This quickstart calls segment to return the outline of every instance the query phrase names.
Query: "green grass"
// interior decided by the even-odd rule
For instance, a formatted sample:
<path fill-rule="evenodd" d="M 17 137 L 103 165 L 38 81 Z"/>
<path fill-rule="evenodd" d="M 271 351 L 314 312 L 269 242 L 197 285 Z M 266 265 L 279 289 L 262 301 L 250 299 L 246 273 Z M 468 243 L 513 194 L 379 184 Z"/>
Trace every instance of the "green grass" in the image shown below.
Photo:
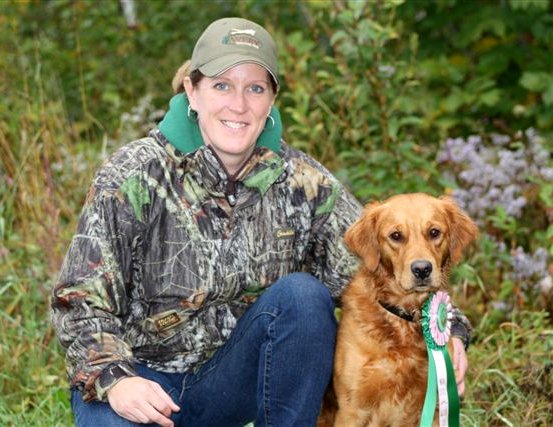
<path fill-rule="evenodd" d="M 68 403 L 68 390 L 64 370 L 63 356 L 57 343 L 49 322 L 48 303 L 49 288 L 52 282 L 46 273 L 41 258 L 45 257 L 38 248 L 30 249 L 12 249 L 2 261 L 0 269 L 0 364 L 2 368 L 0 375 L 0 425 L 13 426 L 58 426 L 71 425 L 71 419 Z"/>
<path fill-rule="evenodd" d="M 523 312 L 497 327 L 484 316 L 477 328 L 477 340 L 469 351 L 470 369 L 468 375 L 468 389 L 463 412 L 463 425 L 480 426 L 484 425 L 495 426 L 549 426 L 553 424 L 553 361 L 551 357 L 553 353 L 553 329 L 543 312 Z"/>

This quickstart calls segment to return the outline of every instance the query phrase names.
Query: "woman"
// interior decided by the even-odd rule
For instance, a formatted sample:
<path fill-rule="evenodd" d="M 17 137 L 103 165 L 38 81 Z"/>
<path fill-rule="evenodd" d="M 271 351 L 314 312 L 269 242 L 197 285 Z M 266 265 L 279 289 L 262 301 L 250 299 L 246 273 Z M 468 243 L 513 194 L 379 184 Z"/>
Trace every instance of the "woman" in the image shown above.
<path fill-rule="evenodd" d="M 97 173 L 86 201 L 77 232 L 68 251 L 52 300 L 53 320 L 61 342 L 67 349 L 67 366 L 72 388 L 72 405 L 78 425 L 130 425 L 154 422 L 163 426 L 242 426 L 253 420 L 258 425 L 315 426 L 320 403 L 331 374 L 336 325 L 332 305 L 352 275 L 357 262 L 344 246 L 341 235 L 360 213 L 360 205 L 319 163 L 282 142 L 280 116 L 273 104 L 279 87 L 276 47 L 270 35 L 258 24 L 239 18 L 225 18 L 212 23 L 198 39 L 189 64 L 178 71 L 174 83 L 177 92 L 163 121 L 148 137 L 129 144 L 117 151 Z M 457 323 L 458 333 L 468 339 L 466 320 L 461 314 Z"/>

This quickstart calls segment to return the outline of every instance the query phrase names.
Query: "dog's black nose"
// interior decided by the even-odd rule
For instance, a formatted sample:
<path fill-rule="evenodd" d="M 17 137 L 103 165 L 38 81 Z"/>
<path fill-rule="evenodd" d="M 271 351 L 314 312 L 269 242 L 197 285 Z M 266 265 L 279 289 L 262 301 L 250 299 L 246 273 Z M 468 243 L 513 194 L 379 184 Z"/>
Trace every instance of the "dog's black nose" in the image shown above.
<path fill-rule="evenodd" d="M 432 272 L 432 265 L 429 261 L 421 260 L 416 260 L 411 265 L 411 270 L 414 276 L 418 279 L 422 280 L 428 278 Z"/>

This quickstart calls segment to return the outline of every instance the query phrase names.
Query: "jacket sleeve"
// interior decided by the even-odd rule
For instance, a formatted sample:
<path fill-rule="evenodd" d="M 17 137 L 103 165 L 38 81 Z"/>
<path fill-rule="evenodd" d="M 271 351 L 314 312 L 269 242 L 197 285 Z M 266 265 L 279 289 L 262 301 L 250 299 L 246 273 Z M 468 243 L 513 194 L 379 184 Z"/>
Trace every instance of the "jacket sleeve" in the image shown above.
<path fill-rule="evenodd" d="M 340 296 L 358 268 L 359 262 L 358 258 L 350 252 L 344 241 L 343 236 L 348 227 L 356 220 L 361 213 L 362 208 L 358 201 L 339 184 L 335 180 L 329 184 L 320 186 L 318 200 L 310 245 L 311 249 L 311 273 L 317 277 L 327 286 L 338 305 Z"/>
<path fill-rule="evenodd" d="M 122 319 L 127 312 L 128 294 L 132 281 L 132 255 L 136 225 L 136 218 L 124 196 L 120 192 L 93 185 L 88 195 L 77 229 L 65 258 L 58 280 L 53 289 L 51 303 L 53 324 L 62 345 L 66 350 L 66 365 L 71 384 L 82 392 L 84 400 L 105 400 L 107 390 L 122 378 L 135 375 L 132 363 L 133 355 L 130 347 L 122 338 Z"/>

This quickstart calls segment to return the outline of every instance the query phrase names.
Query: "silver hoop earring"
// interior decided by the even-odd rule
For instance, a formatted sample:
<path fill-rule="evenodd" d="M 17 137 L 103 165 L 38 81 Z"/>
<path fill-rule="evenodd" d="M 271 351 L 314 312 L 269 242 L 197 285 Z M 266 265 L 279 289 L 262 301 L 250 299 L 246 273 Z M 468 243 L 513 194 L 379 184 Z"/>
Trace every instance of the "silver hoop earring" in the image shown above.
<path fill-rule="evenodd" d="M 188 105 L 188 109 L 187 114 L 188 119 L 193 122 L 197 122 L 198 120 L 198 115 L 196 111 L 192 109 L 190 105 Z"/>
<path fill-rule="evenodd" d="M 267 121 L 266 121 L 264 129 L 265 129 L 269 130 L 274 128 L 275 126 L 275 121 L 273 117 L 269 115 L 268 117 L 267 115 Z M 267 128 L 267 122 L 270 118 L 272 124 L 270 128 Z"/>

